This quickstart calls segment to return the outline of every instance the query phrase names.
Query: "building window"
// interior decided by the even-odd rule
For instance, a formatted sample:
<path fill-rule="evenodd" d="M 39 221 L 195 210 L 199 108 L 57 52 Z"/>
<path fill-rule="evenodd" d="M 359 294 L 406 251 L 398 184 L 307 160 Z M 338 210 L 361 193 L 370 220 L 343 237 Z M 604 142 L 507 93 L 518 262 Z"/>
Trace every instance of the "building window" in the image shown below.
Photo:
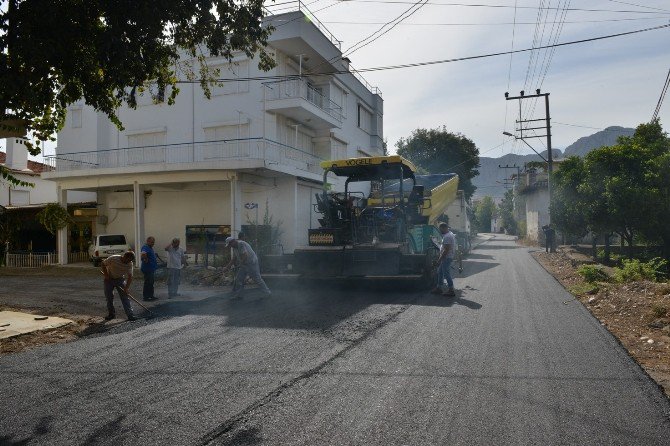
<path fill-rule="evenodd" d="M 166 131 L 160 132 L 151 132 L 134 134 L 128 136 L 128 147 L 131 148 L 128 152 L 128 164 L 158 163 L 165 162 L 166 156 L 165 150 L 166 136 Z"/>
<path fill-rule="evenodd" d="M 10 196 L 11 196 L 9 205 L 15 206 L 28 205 L 30 204 L 30 192 L 26 190 L 19 190 L 11 189 Z"/>
<path fill-rule="evenodd" d="M 80 108 L 73 108 L 75 109 L 70 109 L 70 116 L 71 128 L 81 128 L 82 126 L 82 109 Z"/>
<path fill-rule="evenodd" d="M 359 104 L 358 107 L 358 117 L 357 121 L 358 127 L 370 134 L 371 130 L 372 114 L 365 108 Z"/>

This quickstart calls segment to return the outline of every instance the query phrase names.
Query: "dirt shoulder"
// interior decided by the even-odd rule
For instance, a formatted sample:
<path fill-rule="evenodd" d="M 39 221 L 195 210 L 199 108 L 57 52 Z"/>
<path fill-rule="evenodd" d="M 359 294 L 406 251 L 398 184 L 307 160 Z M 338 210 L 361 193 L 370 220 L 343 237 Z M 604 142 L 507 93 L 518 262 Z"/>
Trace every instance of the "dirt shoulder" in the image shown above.
<path fill-rule="evenodd" d="M 568 290 L 575 296 L 575 301 L 567 301 L 566 305 L 575 304 L 579 301 L 619 340 L 629 353 L 664 390 L 670 398 L 670 284 L 644 281 L 628 283 L 599 283 L 594 286 L 586 283 L 577 272 L 580 265 L 589 262 L 588 258 L 574 254 L 569 248 L 560 247 L 556 253 L 534 252 L 533 257 Z"/>

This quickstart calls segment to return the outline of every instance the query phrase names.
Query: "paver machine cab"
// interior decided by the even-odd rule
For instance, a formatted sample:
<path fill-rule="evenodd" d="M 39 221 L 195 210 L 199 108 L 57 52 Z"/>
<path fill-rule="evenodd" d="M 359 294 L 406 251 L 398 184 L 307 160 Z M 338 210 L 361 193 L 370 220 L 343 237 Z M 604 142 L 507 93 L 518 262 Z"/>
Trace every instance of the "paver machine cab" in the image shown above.
<path fill-rule="evenodd" d="M 301 277 L 318 279 L 341 278 L 395 279 L 415 280 L 428 286 L 434 278 L 433 263 L 438 254 L 434 239 L 439 233 L 434 223 L 456 196 L 458 176 L 454 174 L 425 176 L 428 184 L 418 184 L 413 163 L 399 156 L 386 156 L 327 161 L 320 164 L 324 168 L 323 191 L 316 196 L 315 210 L 321 215 L 319 229 L 308 229 L 309 246 L 295 248 L 291 264 L 292 273 Z M 329 173 L 346 178 L 344 192 L 330 192 L 328 185 Z"/>

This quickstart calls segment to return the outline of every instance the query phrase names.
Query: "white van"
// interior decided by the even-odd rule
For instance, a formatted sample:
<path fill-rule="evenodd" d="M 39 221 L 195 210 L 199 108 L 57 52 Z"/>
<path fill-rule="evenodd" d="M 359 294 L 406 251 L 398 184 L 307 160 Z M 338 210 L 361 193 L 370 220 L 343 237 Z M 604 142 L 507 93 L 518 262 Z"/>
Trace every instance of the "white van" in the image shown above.
<path fill-rule="evenodd" d="M 89 259 L 96 267 L 100 265 L 101 261 L 112 255 L 121 254 L 132 249 L 126 240 L 125 235 L 117 234 L 104 234 L 95 236 L 89 248 Z"/>

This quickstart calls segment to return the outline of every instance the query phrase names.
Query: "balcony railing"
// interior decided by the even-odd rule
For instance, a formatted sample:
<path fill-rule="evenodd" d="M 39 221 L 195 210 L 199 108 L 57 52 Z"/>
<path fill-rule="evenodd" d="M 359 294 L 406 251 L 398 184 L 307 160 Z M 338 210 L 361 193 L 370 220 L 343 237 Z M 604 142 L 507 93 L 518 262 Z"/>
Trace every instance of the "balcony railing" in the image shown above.
<path fill-rule="evenodd" d="M 265 83 L 266 89 L 266 100 L 271 101 L 275 100 L 300 98 L 309 102 L 340 122 L 343 120 L 343 114 L 342 107 L 324 95 L 318 90 L 304 79 L 291 79 L 288 80 Z"/>
<path fill-rule="evenodd" d="M 222 140 L 149 146 L 71 153 L 64 153 L 45 157 L 45 163 L 51 168 L 51 172 L 61 172 L 80 171 L 92 169 L 118 168 L 162 164 L 214 163 L 232 160 L 261 160 L 282 166 L 289 166 L 309 173 L 322 174 L 320 163 L 322 159 L 312 154 L 278 142 L 262 138 L 247 138 L 241 139 Z"/>

